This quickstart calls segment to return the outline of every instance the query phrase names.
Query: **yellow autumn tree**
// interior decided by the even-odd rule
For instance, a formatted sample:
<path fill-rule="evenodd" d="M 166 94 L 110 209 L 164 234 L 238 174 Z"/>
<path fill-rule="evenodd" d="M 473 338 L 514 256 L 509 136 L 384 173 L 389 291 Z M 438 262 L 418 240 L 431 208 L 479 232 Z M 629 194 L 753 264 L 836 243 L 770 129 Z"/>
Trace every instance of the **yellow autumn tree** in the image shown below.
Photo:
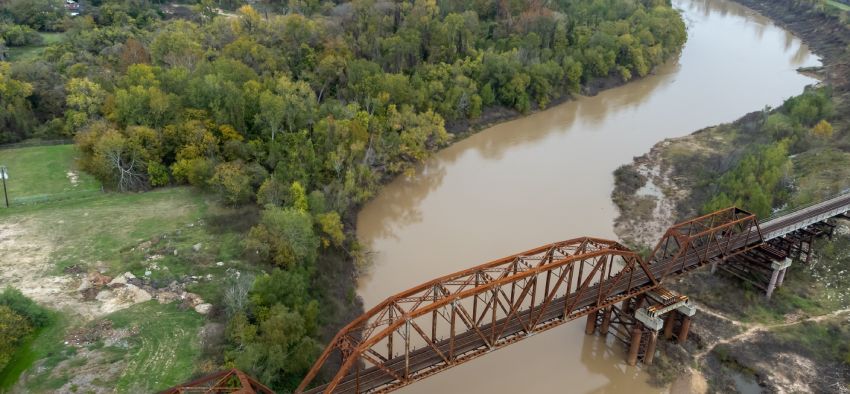
<path fill-rule="evenodd" d="M 822 120 L 816 124 L 812 129 L 812 133 L 817 136 L 824 138 L 831 138 L 834 132 L 833 126 L 826 120 Z"/>

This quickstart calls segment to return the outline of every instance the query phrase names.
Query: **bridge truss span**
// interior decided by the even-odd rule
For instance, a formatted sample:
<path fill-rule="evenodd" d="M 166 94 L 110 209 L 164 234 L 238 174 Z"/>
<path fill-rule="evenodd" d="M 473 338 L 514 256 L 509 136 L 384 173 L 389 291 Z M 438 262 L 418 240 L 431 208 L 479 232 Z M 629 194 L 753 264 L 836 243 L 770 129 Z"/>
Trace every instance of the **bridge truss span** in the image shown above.
<path fill-rule="evenodd" d="M 440 278 L 389 298 L 344 328 L 332 341 L 299 389 L 308 392 L 365 392 L 391 390 L 424 378 L 449 367 L 465 362 L 496 349 L 621 301 L 658 285 L 656 279 L 638 255 L 616 242 L 593 238 L 578 238 L 547 245 Z M 320 366 L 335 354 L 345 361 L 327 385 L 308 390 L 306 385 L 318 374 Z"/>
<path fill-rule="evenodd" d="M 299 387 L 298 392 L 354 393 L 390 391 L 540 332 L 640 295 L 659 287 L 663 278 L 682 274 L 714 260 L 737 254 L 763 243 L 755 215 L 735 208 L 729 208 L 670 227 L 647 261 L 634 252 L 614 241 L 585 237 L 550 244 L 436 279 L 387 299 L 344 328 L 331 342 Z M 325 385 L 310 388 L 310 384 L 331 360 L 341 360 L 340 365 Z"/>
<path fill-rule="evenodd" d="M 583 316 L 587 317 L 586 334 L 609 334 L 629 345 L 628 363 L 634 365 L 639 357 L 651 364 L 660 330 L 666 340 L 675 337 L 682 344 L 687 338 L 692 316 L 696 311 L 685 296 L 674 294 L 663 287 L 664 281 L 711 263 L 712 273 L 719 268 L 765 289 L 767 298 L 781 284 L 793 258 L 810 259 L 815 236 L 831 236 L 835 227 L 834 218 L 850 219 L 850 190 L 839 195 L 778 216 L 760 224 L 754 215 L 732 206 L 670 227 L 646 259 L 617 242 L 587 237 L 549 244 L 433 280 L 388 298 L 346 326 L 333 338 L 297 389 L 296 393 L 367 393 L 391 391 L 515 342 Z M 256 385 L 238 371 L 226 371 L 171 389 L 166 392 L 188 392 L 199 387 L 233 387 L 234 376 L 247 383 L 249 393 Z"/>

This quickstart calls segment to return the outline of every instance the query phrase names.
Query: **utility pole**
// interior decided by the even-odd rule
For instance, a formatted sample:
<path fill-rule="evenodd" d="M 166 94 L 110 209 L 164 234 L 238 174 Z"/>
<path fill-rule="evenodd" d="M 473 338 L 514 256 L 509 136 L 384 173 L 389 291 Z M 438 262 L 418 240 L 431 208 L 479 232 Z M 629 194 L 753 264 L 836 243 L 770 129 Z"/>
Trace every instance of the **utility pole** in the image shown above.
<path fill-rule="evenodd" d="M 3 187 L 5 202 L 6 208 L 9 208 L 9 203 L 6 185 L 6 180 L 8 177 L 7 168 L 4 166 L 0 166 L 0 178 L 2 178 Z"/>

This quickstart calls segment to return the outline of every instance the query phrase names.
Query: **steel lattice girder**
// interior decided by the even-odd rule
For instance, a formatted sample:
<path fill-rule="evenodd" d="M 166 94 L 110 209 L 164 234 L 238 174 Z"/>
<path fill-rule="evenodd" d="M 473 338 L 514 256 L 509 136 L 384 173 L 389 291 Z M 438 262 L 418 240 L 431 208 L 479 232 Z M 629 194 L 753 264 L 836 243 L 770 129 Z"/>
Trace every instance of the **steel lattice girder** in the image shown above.
<path fill-rule="evenodd" d="M 678 275 L 703 265 L 714 259 L 722 259 L 750 249 L 763 242 L 755 215 L 736 208 L 729 208 L 672 226 L 654 249 L 648 264 L 626 247 L 614 241 L 585 237 L 547 245 L 436 279 L 387 299 L 348 325 L 334 338 L 298 388 L 297 392 L 376 392 L 393 390 L 516 341 L 658 287 L 664 277 Z M 335 353 L 342 358 L 342 364 L 328 384 L 308 389 L 324 365 Z"/>
<path fill-rule="evenodd" d="M 762 244 L 763 240 L 758 221 L 754 214 L 733 207 L 714 212 L 670 227 L 650 255 L 649 264 L 661 282 L 668 276 L 675 276 L 699 267 L 714 259 L 721 260 L 749 250 Z"/>
<path fill-rule="evenodd" d="M 622 299 L 622 289 L 657 286 L 657 282 L 637 255 L 617 242 L 592 238 L 578 238 L 541 247 L 437 279 L 388 299 L 345 328 L 338 334 L 302 384 L 303 390 L 332 352 L 338 351 L 346 360 L 325 391 L 363 391 L 384 387 L 388 388 L 401 386 L 520 339 L 525 335 L 546 329 Z M 436 359 L 434 364 L 419 365 L 423 359 Z M 368 376 L 360 377 L 360 367 L 365 367 Z"/>

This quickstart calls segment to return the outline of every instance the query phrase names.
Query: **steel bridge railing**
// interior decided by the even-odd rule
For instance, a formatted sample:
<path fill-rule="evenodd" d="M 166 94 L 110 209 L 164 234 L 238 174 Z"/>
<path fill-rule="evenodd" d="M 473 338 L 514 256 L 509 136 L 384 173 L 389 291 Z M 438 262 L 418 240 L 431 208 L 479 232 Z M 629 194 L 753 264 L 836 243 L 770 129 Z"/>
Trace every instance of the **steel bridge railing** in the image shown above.
<path fill-rule="evenodd" d="M 850 188 L 845 190 L 825 200 L 798 207 L 788 211 L 775 214 L 766 220 L 759 223 L 764 233 L 764 239 L 768 240 L 780 237 L 797 230 L 802 229 L 816 223 L 839 215 L 850 211 Z"/>

